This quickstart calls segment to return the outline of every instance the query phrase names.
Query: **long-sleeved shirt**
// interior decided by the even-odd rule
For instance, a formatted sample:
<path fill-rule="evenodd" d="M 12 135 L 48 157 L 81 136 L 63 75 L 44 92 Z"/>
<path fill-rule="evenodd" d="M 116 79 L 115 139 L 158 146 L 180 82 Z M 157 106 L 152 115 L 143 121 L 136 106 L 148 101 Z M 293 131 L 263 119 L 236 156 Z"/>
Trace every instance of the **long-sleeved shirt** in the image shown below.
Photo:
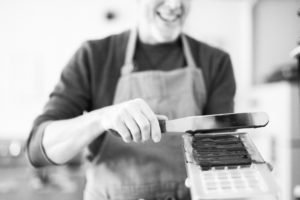
<path fill-rule="evenodd" d="M 107 106 L 112 104 L 117 83 L 120 76 L 120 70 L 124 63 L 126 47 L 129 35 L 129 31 L 117 35 L 113 35 L 99 40 L 92 40 L 84 42 L 74 55 L 62 72 L 60 80 L 51 94 L 42 114 L 35 119 L 33 127 L 27 142 L 28 157 L 31 163 L 36 167 L 40 167 L 55 164 L 47 156 L 42 144 L 42 140 L 45 127 L 52 121 L 57 120 L 74 118 L 84 113 Z M 207 101 L 202 114 L 207 114 L 226 113 L 233 112 L 234 102 L 234 97 L 236 88 L 233 70 L 229 55 L 223 51 L 187 36 L 187 40 L 190 46 L 192 54 L 197 65 L 202 71 L 207 92 Z M 185 63 L 179 40 L 174 43 L 166 44 L 161 44 L 152 46 L 138 42 L 136 47 L 135 62 L 139 65 L 148 67 L 138 69 L 139 71 L 151 69 L 155 67 L 155 70 L 171 70 L 177 68 Z M 90 156 L 91 160 L 97 153 L 102 141 L 101 135 L 89 145 Z M 159 58 L 162 54 L 166 54 L 163 57 Z M 157 56 L 157 59 L 150 59 Z M 168 66 L 162 69 L 161 66 Z M 157 53 L 158 48 L 160 53 Z"/>

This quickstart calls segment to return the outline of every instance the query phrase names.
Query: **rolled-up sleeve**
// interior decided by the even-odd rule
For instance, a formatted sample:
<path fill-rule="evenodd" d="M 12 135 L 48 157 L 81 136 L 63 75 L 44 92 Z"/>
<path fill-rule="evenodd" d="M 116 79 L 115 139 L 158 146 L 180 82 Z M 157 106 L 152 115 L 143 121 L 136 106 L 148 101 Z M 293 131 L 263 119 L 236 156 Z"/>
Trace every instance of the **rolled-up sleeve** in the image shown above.
<path fill-rule="evenodd" d="M 81 115 L 85 110 L 89 110 L 91 98 L 90 85 L 90 75 L 88 54 L 89 50 L 89 46 L 87 42 L 85 42 L 74 55 L 61 74 L 61 78 L 51 94 L 49 99 L 45 106 L 42 114 L 35 119 L 34 123 L 27 142 L 27 153 L 29 160 L 34 167 L 39 167 L 56 164 L 47 157 L 47 156 L 43 147 L 42 142 L 44 131 L 46 126 L 53 121 L 63 119 L 69 119 Z"/>

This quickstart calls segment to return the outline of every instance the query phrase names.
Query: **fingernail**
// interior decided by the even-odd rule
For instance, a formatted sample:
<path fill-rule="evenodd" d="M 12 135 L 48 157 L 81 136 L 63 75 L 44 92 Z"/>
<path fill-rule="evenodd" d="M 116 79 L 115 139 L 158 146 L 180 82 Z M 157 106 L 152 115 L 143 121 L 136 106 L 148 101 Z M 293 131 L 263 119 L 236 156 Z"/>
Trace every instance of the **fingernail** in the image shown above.
<path fill-rule="evenodd" d="M 130 143 L 131 142 L 131 138 L 127 137 L 125 139 L 124 137 L 124 141 L 127 143 Z"/>
<path fill-rule="evenodd" d="M 153 138 L 154 142 L 158 143 L 156 142 L 158 142 L 162 139 L 160 138 L 162 137 L 156 136 Z"/>

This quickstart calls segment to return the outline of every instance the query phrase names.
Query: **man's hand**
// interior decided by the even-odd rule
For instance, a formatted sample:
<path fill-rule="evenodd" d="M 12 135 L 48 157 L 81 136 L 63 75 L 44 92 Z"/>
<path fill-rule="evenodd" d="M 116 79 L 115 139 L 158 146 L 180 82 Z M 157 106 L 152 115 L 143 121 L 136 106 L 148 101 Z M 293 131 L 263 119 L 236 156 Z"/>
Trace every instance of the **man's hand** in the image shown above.
<path fill-rule="evenodd" d="M 62 164 L 67 162 L 80 152 L 100 135 L 106 131 L 111 130 L 117 131 L 125 142 L 129 142 L 133 140 L 135 142 L 142 142 L 151 139 L 155 142 L 159 142 L 161 138 L 161 132 L 158 121 L 158 118 L 168 120 L 163 116 L 156 116 L 145 101 L 141 99 L 137 99 L 115 105 L 102 108 L 71 119 L 52 121 L 45 128 L 42 144 L 49 159 L 58 164 Z"/>
<path fill-rule="evenodd" d="M 107 131 L 111 129 L 118 132 L 124 141 L 128 143 L 132 141 L 137 142 L 143 142 L 151 139 L 155 142 L 159 142 L 161 138 L 161 132 L 158 121 L 158 118 L 145 101 L 141 99 L 135 99 L 129 101 L 107 107 L 101 110 L 101 118 L 100 122 L 102 127 Z M 159 118 L 165 118 L 167 117 L 161 116 Z"/>

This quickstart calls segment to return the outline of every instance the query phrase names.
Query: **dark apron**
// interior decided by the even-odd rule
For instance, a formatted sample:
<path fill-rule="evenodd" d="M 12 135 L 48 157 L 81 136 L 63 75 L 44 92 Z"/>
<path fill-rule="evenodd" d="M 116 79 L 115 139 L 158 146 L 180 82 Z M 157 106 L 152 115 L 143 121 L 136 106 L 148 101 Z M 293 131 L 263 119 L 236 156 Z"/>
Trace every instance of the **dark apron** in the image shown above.
<path fill-rule="evenodd" d="M 122 139 L 111 134 L 107 134 L 100 153 L 96 157 L 87 171 L 87 183 L 85 193 L 85 200 L 98 200 L 111 199 L 115 200 L 152 199 L 187 199 L 189 196 L 189 190 L 184 186 L 184 182 L 187 176 L 185 168 L 181 135 L 169 133 L 162 136 L 161 142 L 157 143 L 150 141 L 143 143 L 125 143 Z M 202 109 L 206 101 L 206 91 L 202 72 L 200 68 L 197 68 L 191 54 L 189 46 L 184 35 L 181 36 L 183 44 L 183 50 L 188 66 L 170 71 L 151 71 L 133 72 L 133 59 L 137 37 L 137 31 L 132 31 L 128 42 L 124 66 L 122 67 L 121 76 L 118 82 L 114 100 L 114 104 L 130 100 L 136 98 L 141 98 L 145 100 L 156 114 L 161 114 L 166 115 L 170 119 L 202 114 Z"/>

